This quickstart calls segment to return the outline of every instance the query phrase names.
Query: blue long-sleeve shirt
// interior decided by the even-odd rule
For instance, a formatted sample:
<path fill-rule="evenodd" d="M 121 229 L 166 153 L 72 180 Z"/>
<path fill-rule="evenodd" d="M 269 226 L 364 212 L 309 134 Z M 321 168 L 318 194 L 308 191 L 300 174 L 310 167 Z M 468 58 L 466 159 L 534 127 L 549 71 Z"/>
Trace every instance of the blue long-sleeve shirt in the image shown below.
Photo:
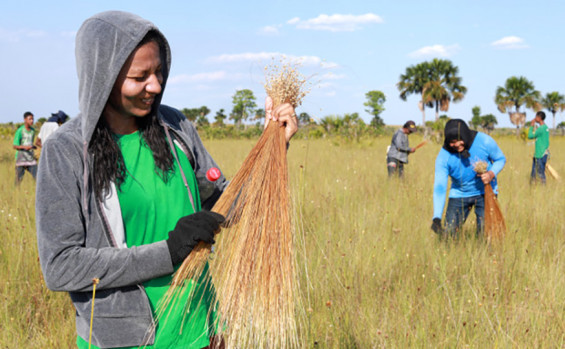
<path fill-rule="evenodd" d="M 478 132 L 469 150 L 470 158 L 463 158 L 460 153 L 450 153 L 442 147 L 436 159 L 435 169 L 434 192 L 433 199 L 434 209 L 433 218 L 442 218 L 445 202 L 445 196 L 447 191 L 448 177 L 451 177 L 452 181 L 449 198 L 458 198 L 469 197 L 484 194 L 484 185 L 473 169 L 473 165 L 478 161 L 482 160 L 488 162 L 488 170 L 494 172 L 495 176 L 502 170 L 506 162 L 505 156 L 492 137 L 480 132 Z M 496 177 L 490 182 L 495 193 L 498 191 Z"/>

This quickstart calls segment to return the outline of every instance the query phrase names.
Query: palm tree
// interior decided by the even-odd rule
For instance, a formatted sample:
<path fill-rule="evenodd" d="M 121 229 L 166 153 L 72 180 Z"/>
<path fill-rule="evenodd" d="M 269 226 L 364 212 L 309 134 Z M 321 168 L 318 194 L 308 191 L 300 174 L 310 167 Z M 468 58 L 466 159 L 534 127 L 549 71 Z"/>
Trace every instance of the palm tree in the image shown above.
<path fill-rule="evenodd" d="M 547 93 L 546 95 L 541 101 L 542 107 L 546 109 L 553 114 L 553 129 L 557 128 L 556 127 L 556 120 L 555 116 L 558 111 L 565 111 L 565 96 L 558 93 L 559 92 L 553 91 L 555 92 Z"/>
<path fill-rule="evenodd" d="M 400 98 L 405 101 L 410 94 L 421 94 L 422 98 L 419 103 L 419 107 L 423 114 L 422 124 L 425 125 L 425 107 L 435 107 L 436 113 L 436 122 L 439 117 L 439 111 L 448 111 L 449 107 L 451 101 L 456 102 L 462 100 L 467 90 L 466 86 L 461 85 L 462 78 L 458 76 L 458 67 L 454 66 L 450 60 L 444 60 L 435 58 L 430 62 L 423 62 L 415 66 L 409 66 L 404 74 L 400 75 L 400 80 L 397 86 L 400 92 Z"/>
<path fill-rule="evenodd" d="M 424 84 L 422 95 L 422 100 L 425 105 L 434 105 L 436 113 L 435 121 L 439 120 L 439 110 L 447 112 L 451 101 L 457 102 L 463 99 L 466 92 L 467 88 L 461 84 L 462 78 L 458 76 L 458 67 L 453 65 L 450 60 L 434 59 L 428 64 L 429 70 L 429 81 Z"/>
<path fill-rule="evenodd" d="M 533 83 L 522 76 L 520 77 L 512 76 L 506 80 L 504 87 L 500 86 L 497 87 L 495 97 L 495 102 L 500 112 L 504 113 L 508 111 L 510 120 L 517 128 L 517 134 L 519 133 L 518 129 L 522 127 L 525 123 L 526 118 L 526 114 L 520 112 L 520 108 L 523 104 L 528 108 L 537 109 L 539 106 L 540 92 L 535 89 Z"/>
<path fill-rule="evenodd" d="M 404 101 L 406 101 L 408 96 L 412 94 L 422 94 L 424 86 L 428 81 L 428 73 L 429 69 L 428 66 L 428 62 L 423 62 L 417 65 L 407 67 L 405 73 L 400 75 L 400 80 L 397 84 L 397 87 L 400 92 L 400 98 Z M 425 125 L 425 107 L 423 101 L 419 101 L 419 108 L 422 113 L 422 125 Z"/>

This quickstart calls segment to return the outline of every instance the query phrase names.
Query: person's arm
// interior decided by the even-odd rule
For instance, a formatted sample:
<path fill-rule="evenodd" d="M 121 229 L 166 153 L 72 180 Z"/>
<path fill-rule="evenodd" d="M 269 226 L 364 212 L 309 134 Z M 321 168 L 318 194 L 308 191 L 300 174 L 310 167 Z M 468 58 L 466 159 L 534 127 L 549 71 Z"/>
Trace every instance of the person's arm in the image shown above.
<path fill-rule="evenodd" d="M 506 162 L 506 158 L 504 154 L 494 139 L 489 136 L 487 139 L 487 150 L 489 155 L 489 159 L 491 164 L 489 171 L 493 172 L 496 177 L 504 167 Z"/>
<path fill-rule="evenodd" d="M 38 147 L 42 147 L 42 145 L 41 138 L 38 136 L 35 142 L 35 145 Z"/>
<path fill-rule="evenodd" d="M 536 132 L 534 132 L 534 127 L 535 126 L 531 125 L 528 130 L 528 134 L 527 135 L 528 139 L 533 139 L 537 137 Z"/>
<path fill-rule="evenodd" d="M 437 218 L 441 219 L 443 212 L 445 204 L 447 190 L 448 180 L 448 170 L 447 161 L 450 154 L 442 148 L 436 159 L 435 168 L 434 186 L 433 199 L 433 218 Z"/>
<path fill-rule="evenodd" d="M 31 150 L 32 148 L 32 146 L 16 145 L 18 146 L 14 145 L 13 148 L 17 150 Z"/>
<path fill-rule="evenodd" d="M 401 152 L 409 153 L 413 152 L 411 148 L 408 145 L 408 141 L 407 136 L 403 133 L 396 133 L 394 139 L 393 138 L 393 143 L 397 150 Z"/>
<path fill-rule="evenodd" d="M 91 291 L 93 278 L 100 278 L 100 283 L 97 287 L 101 289 L 135 285 L 173 272 L 173 266 L 166 240 L 142 246 L 127 248 L 110 247 L 109 241 L 108 247 L 94 248 L 86 245 L 105 245 L 106 241 L 86 241 L 90 239 L 108 239 L 102 230 L 98 208 L 94 206 L 83 207 L 82 192 L 85 188 L 82 184 L 83 169 L 82 150 L 77 146 L 70 146 L 68 141 L 58 139 L 45 143 L 42 153 L 42 159 L 39 163 L 36 194 L 36 224 L 40 262 L 46 284 L 51 289 L 57 291 Z M 87 198 L 88 202 L 93 194 L 89 192 Z M 90 216 L 88 221 L 85 212 Z M 89 228 L 91 234 L 87 234 Z"/>
<path fill-rule="evenodd" d="M 21 145 L 22 137 L 22 132 L 21 128 L 18 128 L 14 136 L 13 147 L 16 150 L 28 150 L 32 148 L 30 147 Z"/>

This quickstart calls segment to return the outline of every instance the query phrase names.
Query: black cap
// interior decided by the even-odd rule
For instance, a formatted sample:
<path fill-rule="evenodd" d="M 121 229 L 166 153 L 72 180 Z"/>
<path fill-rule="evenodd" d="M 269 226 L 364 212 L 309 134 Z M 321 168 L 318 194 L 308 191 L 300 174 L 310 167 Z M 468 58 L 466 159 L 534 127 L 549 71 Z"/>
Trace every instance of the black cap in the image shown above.
<path fill-rule="evenodd" d="M 410 120 L 406 122 L 403 127 L 404 128 L 408 129 L 410 132 L 411 133 L 416 132 L 417 130 L 416 126 L 414 121 Z"/>

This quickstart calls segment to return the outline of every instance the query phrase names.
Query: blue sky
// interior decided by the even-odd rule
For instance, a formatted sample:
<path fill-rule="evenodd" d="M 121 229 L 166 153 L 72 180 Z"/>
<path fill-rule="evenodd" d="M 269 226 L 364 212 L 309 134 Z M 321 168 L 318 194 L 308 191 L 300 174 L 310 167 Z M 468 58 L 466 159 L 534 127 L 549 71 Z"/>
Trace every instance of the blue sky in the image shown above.
<path fill-rule="evenodd" d="M 410 96 L 406 102 L 399 99 L 396 84 L 406 67 L 435 58 L 449 59 L 457 66 L 468 92 L 463 101 L 451 105 L 448 115 L 470 120 L 472 106 L 479 105 L 483 114 L 492 113 L 499 119 L 499 126 L 510 126 L 507 115 L 498 112 L 493 101 L 496 88 L 512 75 L 527 77 L 542 94 L 553 91 L 565 94 L 565 24 L 565 2 L 556 0 L 524 1 L 340 1 L 188 1 L 141 2 L 137 1 L 29 1 L 5 2 L 0 13 L 0 60 L 4 82 L 0 87 L 0 123 L 21 120 L 24 111 L 31 110 L 38 119 L 61 109 L 71 116 L 78 114 L 78 82 L 76 76 L 74 54 L 74 36 L 84 19 L 104 10 L 123 10 L 135 13 L 154 22 L 169 39 L 173 55 L 172 69 L 163 102 L 177 108 L 206 106 L 211 109 L 209 120 L 222 107 L 228 115 L 232 108 L 231 98 L 237 89 L 252 89 L 261 107 L 264 96 L 264 67 L 270 63 L 272 56 L 281 54 L 302 60 L 301 72 L 309 78 L 311 91 L 297 112 L 307 112 L 316 119 L 332 114 L 359 113 L 367 122 L 372 117 L 364 111 L 365 93 L 371 90 L 382 90 L 387 98 L 382 116 L 386 124 L 398 125 L 411 118 L 421 124 L 422 115 L 417 107 L 418 96 Z M 427 109 L 426 120 L 434 119 L 434 110 Z M 557 114 L 557 122 L 565 121 L 565 116 Z"/>

